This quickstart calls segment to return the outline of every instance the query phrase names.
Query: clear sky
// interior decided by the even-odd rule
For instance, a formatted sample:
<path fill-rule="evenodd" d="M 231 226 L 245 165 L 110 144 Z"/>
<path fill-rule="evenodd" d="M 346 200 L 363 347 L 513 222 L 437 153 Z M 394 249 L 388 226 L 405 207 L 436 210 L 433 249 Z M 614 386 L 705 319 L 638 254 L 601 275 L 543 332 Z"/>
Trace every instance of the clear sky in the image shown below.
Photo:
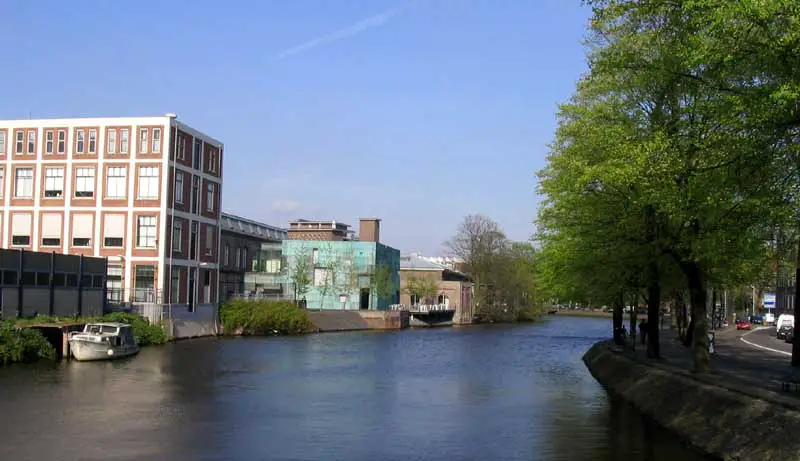
<path fill-rule="evenodd" d="M 0 40 L 6 51 L 0 74 L 0 119 L 93 116 L 141 116 L 176 112 L 180 120 L 225 142 L 223 210 L 282 227 L 295 218 L 334 219 L 357 226 L 358 217 L 383 217 L 382 240 L 404 252 L 417 251 L 438 255 L 464 215 L 481 212 L 496 220 L 512 239 L 527 239 L 532 233 L 536 208 L 535 171 L 541 167 L 554 131 L 556 106 L 568 98 L 578 77 L 586 68 L 582 43 L 590 11 L 577 0 L 173 0 L 167 1 L 29 0 L 4 3 Z"/>

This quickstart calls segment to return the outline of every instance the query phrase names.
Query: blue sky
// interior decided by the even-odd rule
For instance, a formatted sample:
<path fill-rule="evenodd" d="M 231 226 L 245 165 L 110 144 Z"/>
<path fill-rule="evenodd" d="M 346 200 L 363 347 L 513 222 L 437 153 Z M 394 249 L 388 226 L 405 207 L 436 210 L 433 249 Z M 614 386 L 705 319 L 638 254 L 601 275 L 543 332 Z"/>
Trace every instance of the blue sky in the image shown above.
<path fill-rule="evenodd" d="M 225 142 L 223 210 L 279 226 L 297 217 L 335 219 L 357 226 L 357 217 L 383 217 L 382 240 L 402 250 L 438 254 L 465 214 L 482 212 L 497 221 L 511 238 L 524 239 L 532 235 L 536 210 L 535 171 L 541 168 L 554 131 L 556 106 L 568 98 L 579 75 L 586 70 L 582 41 L 590 12 L 576 0 L 364 0 L 94 1 L 29 0 L 5 3 L 0 41 L 8 45 L 0 83 L 3 90 L 0 118 L 157 115 L 175 111 L 181 120 Z"/>

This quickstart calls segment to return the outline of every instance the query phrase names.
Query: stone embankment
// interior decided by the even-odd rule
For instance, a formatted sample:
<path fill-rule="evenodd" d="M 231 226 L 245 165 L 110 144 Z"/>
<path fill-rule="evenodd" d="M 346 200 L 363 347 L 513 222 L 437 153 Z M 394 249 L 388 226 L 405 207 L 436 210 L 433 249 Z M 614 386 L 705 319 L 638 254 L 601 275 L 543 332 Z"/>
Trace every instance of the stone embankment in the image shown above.
<path fill-rule="evenodd" d="M 739 381 L 734 370 L 725 370 L 709 375 L 696 375 L 686 371 L 688 367 L 681 347 L 665 340 L 665 356 L 672 355 L 662 362 L 644 359 L 641 352 L 622 351 L 610 342 L 606 341 L 594 345 L 582 358 L 594 377 L 611 393 L 629 402 L 640 411 L 664 427 L 673 431 L 694 448 L 716 459 L 758 461 L 785 461 L 800 460 L 800 399 L 776 392 L 774 380 L 766 379 L 757 387 L 745 381 Z M 729 340 L 728 354 L 735 355 L 739 337 Z M 728 359 L 722 358 L 719 362 L 719 369 L 735 366 Z"/>

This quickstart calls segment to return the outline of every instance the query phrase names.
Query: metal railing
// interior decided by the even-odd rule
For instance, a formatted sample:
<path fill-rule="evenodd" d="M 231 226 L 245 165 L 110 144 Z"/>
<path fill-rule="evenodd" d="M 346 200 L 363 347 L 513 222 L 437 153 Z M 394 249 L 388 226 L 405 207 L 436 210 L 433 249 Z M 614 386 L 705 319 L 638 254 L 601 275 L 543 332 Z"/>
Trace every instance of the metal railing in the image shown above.
<path fill-rule="evenodd" d="M 391 311 L 408 311 L 411 313 L 423 313 L 446 312 L 451 312 L 456 310 L 456 306 L 452 304 L 420 304 L 409 306 L 402 304 L 394 304 L 389 306 Z"/>

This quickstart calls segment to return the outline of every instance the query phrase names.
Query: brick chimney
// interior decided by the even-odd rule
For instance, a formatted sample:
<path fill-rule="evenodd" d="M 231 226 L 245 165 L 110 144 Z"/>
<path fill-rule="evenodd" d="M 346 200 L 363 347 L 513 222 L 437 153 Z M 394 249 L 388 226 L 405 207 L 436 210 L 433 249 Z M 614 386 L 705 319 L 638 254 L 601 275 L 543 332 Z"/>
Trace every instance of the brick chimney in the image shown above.
<path fill-rule="evenodd" d="M 359 241 L 380 243 L 380 218 L 360 218 L 359 235 Z"/>

